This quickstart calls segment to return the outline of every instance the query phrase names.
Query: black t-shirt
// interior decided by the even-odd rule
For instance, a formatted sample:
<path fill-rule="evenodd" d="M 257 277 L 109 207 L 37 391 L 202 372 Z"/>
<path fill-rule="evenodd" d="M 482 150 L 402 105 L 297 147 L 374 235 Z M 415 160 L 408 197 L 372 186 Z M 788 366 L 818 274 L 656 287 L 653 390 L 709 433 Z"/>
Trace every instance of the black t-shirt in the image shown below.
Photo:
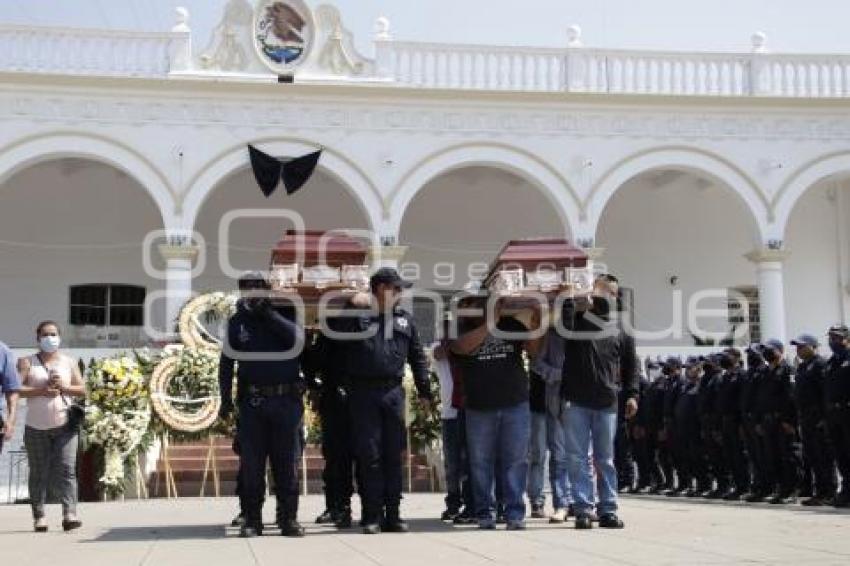
<path fill-rule="evenodd" d="M 487 336 L 480 346 L 470 354 L 458 357 L 462 365 L 462 371 L 467 408 L 474 410 L 496 410 L 512 407 L 529 400 L 529 381 L 522 354 L 524 339 L 507 340 L 491 335 Z M 496 326 L 498 330 L 511 333 L 527 332 L 527 328 L 513 317 L 502 317 Z"/>

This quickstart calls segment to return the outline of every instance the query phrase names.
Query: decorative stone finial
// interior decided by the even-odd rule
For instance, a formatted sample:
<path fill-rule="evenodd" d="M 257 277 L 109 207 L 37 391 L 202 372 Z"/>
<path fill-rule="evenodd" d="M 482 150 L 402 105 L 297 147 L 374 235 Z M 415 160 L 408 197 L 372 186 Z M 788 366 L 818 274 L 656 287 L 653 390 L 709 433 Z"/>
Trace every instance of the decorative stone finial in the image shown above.
<path fill-rule="evenodd" d="M 573 24 L 568 27 L 567 30 L 568 47 L 581 47 L 583 43 L 582 42 L 582 30 L 580 26 Z"/>
<path fill-rule="evenodd" d="M 375 21 L 374 27 L 375 37 L 376 40 L 388 41 L 392 39 L 390 29 L 391 31 L 391 26 L 390 22 L 388 18 L 384 16 L 379 16 Z"/>
<path fill-rule="evenodd" d="M 756 31 L 751 37 L 751 41 L 752 51 L 755 53 L 763 53 L 767 51 L 766 45 L 768 37 L 766 33 L 760 31 Z"/>
<path fill-rule="evenodd" d="M 183 7 L 177 7 L 175 10 L 175 25 L 172 29 L 173 32 L 189 32 L 190 30 L 188 23 L 190 18 L 190 14 L 187 8 Z"/>

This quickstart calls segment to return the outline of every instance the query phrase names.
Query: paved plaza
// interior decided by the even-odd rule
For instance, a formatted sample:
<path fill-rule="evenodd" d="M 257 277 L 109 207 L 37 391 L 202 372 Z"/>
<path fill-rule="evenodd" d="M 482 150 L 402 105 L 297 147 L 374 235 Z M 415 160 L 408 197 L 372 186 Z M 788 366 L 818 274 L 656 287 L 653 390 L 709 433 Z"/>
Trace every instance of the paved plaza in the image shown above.
<path fill-rule="evenodd" d="M 473 527 L 452 527 L 435 520 L 443 506 L 439 495 L 412 495 L 403 504 L 413 531 L 406 535 L 364 536 L 356 530 L 342 532 L 308 523 L 308 537 L 297 540 L 270 535 L 250 540 L 238 539 L 236 530 L 222 525 L 233 517 L 236 499 L 196 499 L 139 501 L 84 505 L 80 512 L 86 524 L 80 532 L 69 535 L 59 532 L 59 508 L 51 509 L 51 532 L 42 536 L 31 532 L 27 506 L 0 506 L 0 538 L 3 542 L 3 563 L 17 566 L 54 564 L 71 565 L 190 565 L 311 564 L 319 566 L 343 565 L 442 566 L 496 564 L 624 564 L 660 566 L 666 564 L 787 564 L 850 565 L 850 512 L 827 509 L 811 511 L 797 506 L 784 508 L 664 499 L 624 498 L 621 512 L 628 525 L 624 531 L 574 531 L 570 522 L 566 527 L 549 525 L 546 521 L 530 521 L 527 532 L 481 532 Z M 303 502 L 301 516 L 305 523 L 319 512 L 323 499 L 312 495 Z"/>

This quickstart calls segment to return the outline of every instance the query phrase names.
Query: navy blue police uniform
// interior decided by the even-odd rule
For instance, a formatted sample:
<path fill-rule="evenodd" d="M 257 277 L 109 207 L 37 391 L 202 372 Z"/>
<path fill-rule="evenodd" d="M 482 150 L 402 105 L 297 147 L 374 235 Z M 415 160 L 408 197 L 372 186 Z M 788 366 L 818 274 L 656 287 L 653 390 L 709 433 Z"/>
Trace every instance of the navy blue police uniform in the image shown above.
<path fill-rule="evenodd" d="M 226 341 L 220 360 L 219 379 L 224 414 L 233 406 L 233 378 L 237 377 L 239 424 L 237 438 L 240 450 L 240 503 L 244 520 L 242 536 L 262 534 L 262 505 L 265 489 L 265 477 L 267 462 L 271 464 L 278 505 L 277 520 L 284 536 L 303 536 L 303 530 L 297 523 L 299 496 L 297 469 L 303 446 L 301 434 L 305 385 L 300 372 L 300 348 L 304 340 L 302 327 L 275 310 L 268 300 L 239 300 L 236 313 L 228 320 Z"/>
<path fill-rule="evenodd" d="M 841 478 L 841 488 L 835 499 L 835 507 L 850 507 L 850 351 L 842 342 L 850 337 L 850 330 L 845 326 L 830 327 L 830 346 L 833 350 L 833 354 L 828 361 L 824 389 L 828 430 Z"/>
<path fill-rule="evenodd" d="M 766 368 L 756 394 L 756 410 L 759 420 L 759 437 L 765 460 L 765 474 L 767 486 L 773 495 L 769 502 L 777 504 L 789 502 L 795 498 L 799 479 L 799 464 L 794 451 L 794 443 L 796 439 L 797 416 L 793 393 L 792 369 L 782 357 L 783 349 L 782 343 L 777 340 L 770 340 L 761 346 L 763 355 L 769 363 L 773 360 L 773 365 Z"/>
<path fill-rule="evenodd" d="M 431 399 L 427 360 L 412 316 L 397 306 L 391 312 L 373 313 L 360 310 L 334 317 L 328 321 L 329 328 L 345 336 L 338 339 L 338 353 L 344 373 L 342 379 L 348 394 L 348 404 L 351 417 L 354 449 L 357 461 L 365 532 L 374 533 L 379 529 L 392 532 L 404 531 L 407 527 L 401 519 L 399 510 L 402 493 L 402 453 L 406 444 L 405 413 L 405 395 L 402 383 L 406 364 L 410 365 L 419 397 Z M 372 287 L 380 283 L 408 287 L 394 270 L 384 268 L 372 275 Z"/>

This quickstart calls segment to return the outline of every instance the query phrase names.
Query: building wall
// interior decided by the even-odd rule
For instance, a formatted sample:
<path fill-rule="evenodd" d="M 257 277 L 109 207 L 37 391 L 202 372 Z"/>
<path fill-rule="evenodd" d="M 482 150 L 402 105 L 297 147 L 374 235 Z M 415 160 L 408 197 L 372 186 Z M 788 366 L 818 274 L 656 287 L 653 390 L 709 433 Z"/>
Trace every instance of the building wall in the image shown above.
<path fill-rule="evenodd" d="M 731 287 L 755 284 L 755 269 L 742 255 L 752 248 L 751 232 L 753 220 L 737 197 L 726 188 L 711 184 L 690 173 L 667 172 L 662 175 L 643 175 L 626 183 L 614 196 L 602 214 L 597 244 L 605 249 L 601 262 L 621 279 L 623 285 L 633 288 L 635 293 L 635 324 L 638 329 L 653 332 L 671 328 L 678 334 L 665 337 L 659 344 L 683 346 L 694 345 L 686 319 L 674 325 L 675 304 L 680 304 L 685 314 L 695 293 L 708 289 L 723 291 Z M 732 330 L 726 320 L 716 317 L 700 317 L 698 327 L 707 331 L 723 333 Z M 724 308 L 726 300 L 713 299 L 698 303 L 701 308 Z M 638 342 L 645 346 L 655 345 L 653 340 L 642 339 Z M 674 276 L 678 278 L 675 287 L 669 280 Z"/>
<path fill-rule="evenodd" d="M 846 294 L 842 287 L 839 268 L 838 221 L 848 218 L 846 209 L 842 214 L 833 187 L 828 183 L 821 183 L 808 191 L 797 204 L 791 216 L 786 234 L 789 256 L 786 261 L 785 282 L 789 333 L 793 335 L 804 332 L 823 334 L 828 326 L 842 320 L 842 295 Z M 847 188 L 841 188 L 844 193 L 846 207 Z"/>
<path fill-rule="evenodd" d="M 150 291 L 161 288 L 160 282 L 147 276 L 142 263 L 142 241 L 149 230 L 161 228 L 162 222 L 157 208 L 143 189 L 135 182 L 113 168 L 88 161 L 59 160 L 33 166 L 18 173 L 0 186 L 0 338 L 13 346 L 30 346 L 34 341 L 34 327 L 40 320 L 52 319 L 67 327 L 69 308 L 69 285 L 92 283 L 117 283 L 141 285 Z"/>

